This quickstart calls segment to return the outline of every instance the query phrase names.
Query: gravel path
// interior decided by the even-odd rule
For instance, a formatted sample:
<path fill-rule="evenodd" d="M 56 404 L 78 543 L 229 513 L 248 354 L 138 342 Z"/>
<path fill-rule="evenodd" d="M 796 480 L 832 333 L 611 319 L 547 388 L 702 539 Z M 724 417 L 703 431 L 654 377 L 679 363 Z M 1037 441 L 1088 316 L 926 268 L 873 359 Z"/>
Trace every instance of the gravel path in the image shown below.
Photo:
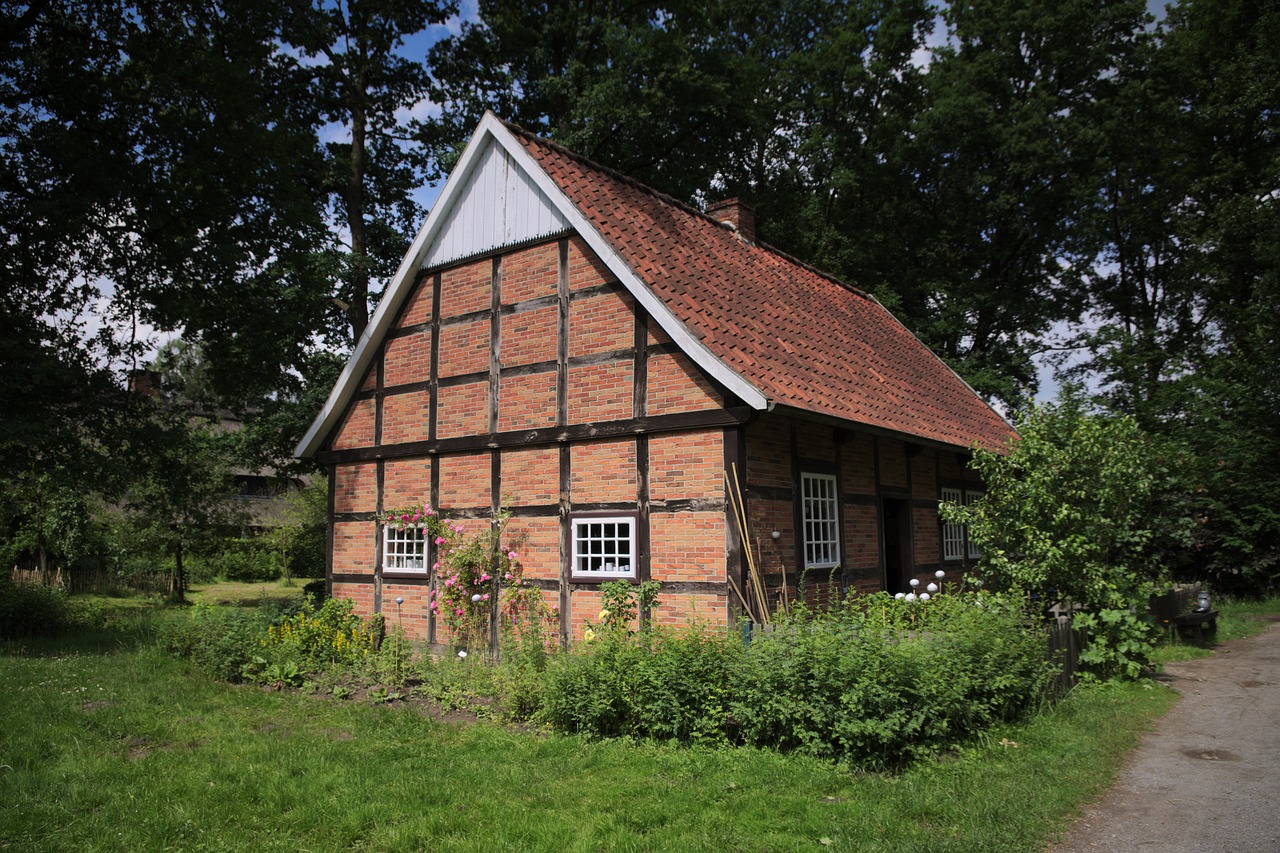
<path fill-rule="evenodd" d="M 1280 624 L 1272 624 L 1260 635 L 1222 645 L 1208 658 L 1166 665 L 1164 679 L 1183 697 L 1131 755 L 1115 785 L 1097 802 L 1087 807 L 1062 844 L 1051 849 L 1053 853 L 1078 853 L 1160 851 L 1167 853 L 1278 853 L 1280 849 Z"/>

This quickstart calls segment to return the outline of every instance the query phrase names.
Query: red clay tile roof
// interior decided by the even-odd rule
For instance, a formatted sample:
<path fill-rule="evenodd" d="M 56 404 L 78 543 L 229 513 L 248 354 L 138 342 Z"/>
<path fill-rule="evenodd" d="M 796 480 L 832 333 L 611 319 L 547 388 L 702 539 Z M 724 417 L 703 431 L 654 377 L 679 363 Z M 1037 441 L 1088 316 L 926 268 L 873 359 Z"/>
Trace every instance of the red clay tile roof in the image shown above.
<path fill-rule="evenodd" d="M 948 444 L 1003 449 L 1014 432 L 1004 420 L 877 301 L 770 248 L 740 239 L 736 233 L 693 209 L 510 124 L 509 129 L 636 274 L 714 354 L 776 403 Z"/>

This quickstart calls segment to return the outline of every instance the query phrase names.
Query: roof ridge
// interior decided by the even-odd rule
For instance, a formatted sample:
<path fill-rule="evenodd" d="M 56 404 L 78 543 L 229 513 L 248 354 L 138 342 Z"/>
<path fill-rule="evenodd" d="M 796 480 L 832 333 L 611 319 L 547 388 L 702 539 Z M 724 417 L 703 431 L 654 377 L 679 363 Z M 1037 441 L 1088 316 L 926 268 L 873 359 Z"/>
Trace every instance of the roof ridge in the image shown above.
<path fill-rule="evenodd" d="M 540 135 L 514 122 L 503 119 L 498 119 L 512 132 L 547 146 L 559 154 L 600 172 L 633 188 L 684 211 L 726 231 L 738 233 L 732 226 L 687 203 L 652 187 L 612 167 L 599 163 L 548 138 Z M 879 302 L 870 293 L 806 262 L 764 241 L 743 239 L 746 243 L 757 247 L 845 289 L 858 296 Z"/>

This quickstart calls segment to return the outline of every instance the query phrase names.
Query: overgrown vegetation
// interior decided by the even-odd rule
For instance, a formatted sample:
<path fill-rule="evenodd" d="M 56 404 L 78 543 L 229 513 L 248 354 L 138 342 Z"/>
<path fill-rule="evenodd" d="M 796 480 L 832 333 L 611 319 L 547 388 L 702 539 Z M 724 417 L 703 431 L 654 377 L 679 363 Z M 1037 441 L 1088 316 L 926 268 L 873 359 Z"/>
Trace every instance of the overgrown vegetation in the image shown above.
<path fill-rule="evenodd" d="M 1162 555 L 1191 543 L 1186 524 L 1162 515 L 1156 497 L 1160 471 L 1150 443 L 1130 417 L 1092 412 L 1079 393 L 1068 389 L 1058 402 L 1028 406 L 1017 418 L 1019 437 L 1006 454 L 975 448 L 972 467 L 982 476 L 986 490 L 981 499 L 967 505 L 943 505 L 943 518 L 968 525 L 969 538 L 982 550 L 979 571 L 997 588 L 1028 594 L 1045 609 L 1057 605 L 1074 616 L 1076 626 L 1087 631 L 1088 642 L 1080 655 L 1088 673 L 1100 677 L 1136 677 L 1148 663 L 1158 635 L 1146 605 L 1165 573 Z"/>
<path fill-rule="evenodd" d="M 1003 723 L 949 752 L 945 761 L 918 761 L 893 775 L 849 773 L 829 761 L 750 748 L 727 750 L 523 733 L 489 724 L 448 726 L 400 701 L 322 702 L 302 692 L 220 684 L 151 645 L 148 612 L 103 600 L 95 626 L 67 636 L 0 644 L 0 715 L 5 721 L 5 770 L 0 775 L 0 796 L 6 804 L 0 845 L 49 851 L 158 849 L 277 850 L 313 849 L 564 850 L 624 849 L 747 850 L 818 848 L 919 851 L 1000 851 L 1037 849 L 1109 780 L 1142 730 L 1172 699 L 1164 689 L 1124 684 L 1078 691 L 1062 704 L 1019 723 Z M 498 670 L 454 657 L 430 664 L 432 691 L 454 708 L 483 713 Z M 189 609 L 159 610 L 158 620 L 189 619 Z M 407 677 L 427 674 L 429 665 L 419 662 Z"/>
<path fill-rule="evenodd" d="M 1019 601 L 989 594 L 941 596 L 929 602 L 904 602 L 883 594 L 850 600 L 844 607 L 822 612 L 799 607 L 744 645 L 739 636 L 704 628 L 634 634 L 616 630 L 605 631 L 584 647 L 554 661 L 549 671 L 545 718 L 561 730 L 601 736 L 625 735 L 691 743 L 743 744 L 796 751 L 861 767 L 891 766 L 951 748 L 998 722 L 1015 717 L 1038 701 L 1048 673 L 1042 633 L 1026 619 Z"/>
<path fill-rule="evenodd" d="M 0 640 L 55 635 L 66 629 L 68 620 L 68 608 L 65 595 L 61 590 L 43 585 L 15 584 L 7 574 L 0 572 Z"/>

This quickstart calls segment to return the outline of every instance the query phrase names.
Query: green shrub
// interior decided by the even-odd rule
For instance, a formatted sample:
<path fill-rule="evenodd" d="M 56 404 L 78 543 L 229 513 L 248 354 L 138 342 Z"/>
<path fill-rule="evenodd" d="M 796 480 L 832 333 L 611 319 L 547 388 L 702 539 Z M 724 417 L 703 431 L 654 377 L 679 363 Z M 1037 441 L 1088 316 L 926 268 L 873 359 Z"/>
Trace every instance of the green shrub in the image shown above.
<path fill-rule="evenodd" d="M 281 570 L 277 556 L 259 536 L 224 540 L 219 551 L 208 559 L 208 564 L 211 568 L 211 573 L 229 580 L 252 582 L 272 580 L 280 576 Z"/>
<path fill-rule="evenodd" d="M 729 696 L 735 667 L 741 655 L 741 641 L 697 627 L 676 632 L 655 629 L 651 634 L 633 635 L 622 630 L 605 631 L 582 649 L 554 658 L 548 669 L 544 710 L 547 721 L 560 730 L 607 737 L 625 735 L 686 742 L 726 742 L 733 728 L 729 714 Z"/>
<path fill-rule="evenodd" d="M 69 623 L 66 595 L 59 588 L 14 583 L 7 575 L 0 575 L 0 639 L 6 640 L 42 636 L 57 635 L 66 629 Z"/>
<path fill-rule="evenodd" d="M 236 682 L 242 679 L 246 668 L 260 651 L 263 636 L 270 623 L 266 614 L 252 610 L 224 608 L 198 604 L 187 613 L 166 621 L 160 630 L 160 643 L 169 651 L 190 658 L 200 669 L 221 680 Z"/>
<path fill-rule="evenodd" d="M 378 648 L 384 628 L 381 613 L 365 621 L 352 612 L 354 605 L 350 599 L 328 599 L 318 609 L 305 600 L 299 610 L 267 628 L 260 644 L 278 657 L 296 660 L 301 668 L 308 671 L 319 670 L 336 665 L 350 665 L 365 662 Z"/>
<path fill-rule="evenodd" d="M 746 649 L 737 635 L 700 629 L 635 635 L 620 630 L 602 631 L 595 640 L 550 661 L 542 704 L 545 720 L 560 730 L 604 737 L 629 736 L 693 743 L 739 743 L 811 754 L 861 767 L 891 766 L 953 746 L 997 721 L 1012 718 L 1039 699 L 1050 672 L 1044 634 L 1026 621 L 1017 600 L 991 595 L 942 595 L 928 602 L 905 603 L 883 594 L 858 599 L 834 611 L 816 612 L 801 608 L 778 621 L 771 632 L 757 634 Z"/>
<path fill-rule="evenodd" d="M 864 767 L 889 766 L 950 747 L 997 721 L 1015 716 L 1039 698 L 1049 675 L 1043 632 L 1028 625 L 1016 600 L 990 595 L 945 595 L 926 602 L 906 603 L 882 594 L 854 600 L 842 610 L 819 615 L 800 609 L 752 642 L 739 676 L 732 710 L 745 742 L 764 747 L 794 749 Z"/>
<path fill-rule="evenodd" d="M 323 579 L 313 580 L 305 584 L 302 589 L 303 595 L 309 599 L 314 606 L 322 606 L 329 597 L 327 581 Z"/>

